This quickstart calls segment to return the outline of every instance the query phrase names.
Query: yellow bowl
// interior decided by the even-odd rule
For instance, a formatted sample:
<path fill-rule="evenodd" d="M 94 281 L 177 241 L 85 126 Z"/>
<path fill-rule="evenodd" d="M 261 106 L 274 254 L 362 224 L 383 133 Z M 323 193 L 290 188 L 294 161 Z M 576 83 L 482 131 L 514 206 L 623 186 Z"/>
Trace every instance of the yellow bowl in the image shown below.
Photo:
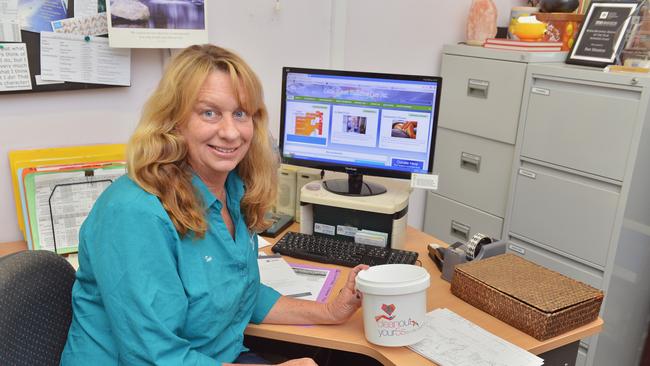
<path fill-rule="evenodd" d="M 532 41 L 541 39 L 546 31 L 546 23 L 517 23 L 513 25 L 512 33 L 522 40 L 528 40 Z"/>

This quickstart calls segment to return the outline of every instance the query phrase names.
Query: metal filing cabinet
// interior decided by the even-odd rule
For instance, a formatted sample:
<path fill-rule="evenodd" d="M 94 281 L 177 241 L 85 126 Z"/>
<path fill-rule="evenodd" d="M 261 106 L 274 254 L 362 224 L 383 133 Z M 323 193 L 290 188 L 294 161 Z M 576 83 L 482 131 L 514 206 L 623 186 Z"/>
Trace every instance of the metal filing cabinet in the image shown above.
<path fill-rule="evenodd" d="M 503 222 L 505 215 L 524 82 L 527 68 L 534 63 L 559 62 L 565 58 L 565 54 L 548 52 L 540 53 L 506 51 L 461 45 L 444 46 L 441 70 L 443 86 L 434 160 L 434 174 L 439 174 L 439 186 L 436 192 L 428 192 L 423 230 L 446 242 L 467 241 L 474 233 L 479 232 L 498 238 L 502 238 Z"/>
<path fill-rule="evenodd" d="M 600 313 L 606 323 L 602 333 L 581 342 L 576 365 L 639 365 L 650 309 L 650 288 L 647 283 L 650 273 L 650 77 L 637 74 L 609 74 L 598 69 L 557 64 L 536 64 L 528 66 L 513 163 L 504 232 L 509 244 L 508 250 L 547 267 L 603 290 L 606 296 Z"/>

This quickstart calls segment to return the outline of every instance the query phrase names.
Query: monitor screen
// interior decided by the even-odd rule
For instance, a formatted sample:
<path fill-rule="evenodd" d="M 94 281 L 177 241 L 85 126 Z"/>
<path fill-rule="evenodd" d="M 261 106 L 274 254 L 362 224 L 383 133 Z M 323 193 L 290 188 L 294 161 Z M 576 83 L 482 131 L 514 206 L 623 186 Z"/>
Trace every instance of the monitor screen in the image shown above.
<path fill-rule="evenodd" d="M 281 116 L 280 125 L 280 149 L 284 163 L 353 173 L 403 178 L 410 178 L 411 173 L 428 173 L 432 171 L 434 147 L 442 78 L 437 77 L 294 68 L 284 67 L 283 72 Z"/>

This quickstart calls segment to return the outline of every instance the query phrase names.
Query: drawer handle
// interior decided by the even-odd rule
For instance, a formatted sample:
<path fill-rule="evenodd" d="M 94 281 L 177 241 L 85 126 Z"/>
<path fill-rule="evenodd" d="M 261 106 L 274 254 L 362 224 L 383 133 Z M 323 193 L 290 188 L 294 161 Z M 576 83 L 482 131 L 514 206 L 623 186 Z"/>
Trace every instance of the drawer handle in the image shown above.
<path fill-rule="evenodd" d="M 488 95 L 489 86 L 489 82 L 484 80 L 469 79 L 467 89 L 467 95 L 471 97 L 487 99 Z"/>
<path fill-rule="evenodd" d="M 479 173 L 480 169 L 481 159 L 480 155 L 473 154 L 465 152 L 462 152 L 460 158 L 460 167 L 469 170 Z"/>
<path fill-rule="evenodd" d="M 458 237 L 464 241 L 468 241 L 469 239 L 470 230 L 470 226 L 464 224 L 455 220 L 451 220 L 451 235 Z"/>

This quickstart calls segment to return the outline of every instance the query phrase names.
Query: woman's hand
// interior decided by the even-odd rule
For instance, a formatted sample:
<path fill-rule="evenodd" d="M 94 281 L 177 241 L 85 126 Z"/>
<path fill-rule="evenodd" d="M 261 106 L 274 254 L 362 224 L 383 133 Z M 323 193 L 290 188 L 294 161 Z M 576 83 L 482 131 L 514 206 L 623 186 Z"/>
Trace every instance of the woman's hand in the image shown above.
<path fill-rule="evenodd" d="M 316 362 L 313 359 L 309 358 L 302 358 L 298 359 L 293 359 L 284 362 L 276 365 L 280 366 L 318 366 Z M 224 363 L 223 365 L 226 366 L 235 366 L 240 364 L 238 364 Z M 257 364 L 251 364 L 248 366 L 263 366 L 265 365 Z"/>
<path fill-rule="evenodd" d="M 294 359 L 278 364 L 281 366 L 318 366 L 316 362 L 313 359 L 309 358 L 302 358 L 298 359 Z"/>
<path fill-rule="evenodd" d="M 355 278 L 360 271 L 368 269 L 368 265 L 361 264 L 356 266 L 351 270 L 344 286 L 335 299 L 331 302 L 327 304 L 328 313 L 329 312 L 334 324 L 342 323 L 351 317 L 361 305 L 361 293 L 355 290 Z"/>
<path fill-rule="evenodd" d="M 363 270 L 370 268 L 366 265 L 358 265 L 351 270 L 346 282 L 344 286 L 334 300 L 328 303 L 322 303 L 282 296 L 278 299 L 264 319 L 262 323 L 271 324 L 338 324 L 342 323 L 351 317 L 361 305 L 361 294 L 355 291 L 355 279 L 358 273 Z"/>

